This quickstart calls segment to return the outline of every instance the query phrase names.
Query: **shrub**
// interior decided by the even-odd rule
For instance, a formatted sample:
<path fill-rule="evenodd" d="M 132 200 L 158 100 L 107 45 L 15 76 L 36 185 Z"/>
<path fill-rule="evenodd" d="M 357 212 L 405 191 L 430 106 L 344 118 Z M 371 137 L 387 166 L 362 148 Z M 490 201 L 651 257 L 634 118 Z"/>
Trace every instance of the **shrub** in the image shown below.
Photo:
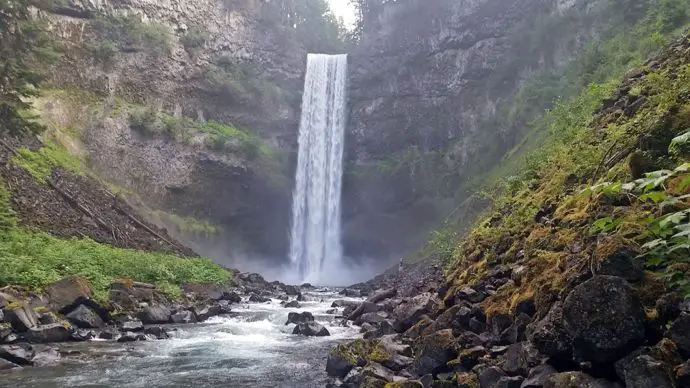
<path fill-rule="evenodd" d="M 115 42 L 108 39 L 103 39 L 89 45 L 88 49 L 92 54 L 96 60 L 106 65 L 111 63 L 111 62 L 119 52 L 119 49 Z"/>
<path fill-rule="evenodd" d="M 0 180 L 0 232 L 6 232 L 10 230 L 16 226 L 17 220 L 14 212 L 11 207 L 11 195 L 9 191 L 2 180 Z"/>
<path fill-rule="evenodd" d="M 156 134 L 161 133 L 162 129 L 159 122 L 157 110 L 152 107 L 144 107 L 133 110 L 130 114 L 129 119 L 130 127 L 139 132 L 145 134 Z"/>
<path fill-rule="evenodd" d="M 104 19 L 99 19 L 94 23 L 94 27 L 102 34 L 104 39 L 114 42 L 120 42 L 127 46 L 137 50 L 148 50 L 157 54 L 169 53 L 172 48 L 171 32 L 167 26 L 154 22 L 145 22 L 137 15 L 119 15 L 117 16 L 110 16 Z"/>

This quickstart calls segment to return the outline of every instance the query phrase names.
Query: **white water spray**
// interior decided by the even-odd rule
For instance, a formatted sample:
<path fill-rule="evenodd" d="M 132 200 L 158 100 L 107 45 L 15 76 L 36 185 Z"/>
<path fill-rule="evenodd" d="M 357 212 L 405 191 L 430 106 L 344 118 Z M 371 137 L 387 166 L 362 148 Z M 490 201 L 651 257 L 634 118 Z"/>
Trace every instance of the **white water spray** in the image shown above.
<path fill-rule="evenodd" d="M 342 170 L 345 118 L 347 69 L 347 55 L 335 55 L 309 54 L 308 59 L 299 132 L 299 149 L 295 188 L 293 194 L 293 201 L 290 258 L 300 280 L 316 283 L 328 276 L 324 272 L 324 268 L 339 268 L 342 260 L 342 248 L 340 239 Z"/>

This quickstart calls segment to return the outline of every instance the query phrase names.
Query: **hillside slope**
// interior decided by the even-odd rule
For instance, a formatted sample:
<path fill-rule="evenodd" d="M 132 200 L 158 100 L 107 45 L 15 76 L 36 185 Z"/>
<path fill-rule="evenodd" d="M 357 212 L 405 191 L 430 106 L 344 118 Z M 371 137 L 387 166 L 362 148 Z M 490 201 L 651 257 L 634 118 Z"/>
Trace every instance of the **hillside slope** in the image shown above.
<path fill-rule="evenodd" d="M 333 348 L 326 368 L 336 379 L 333 386 L 406 387 L 432 387 L 612 387 L 622 383 L 629 387 L 688 387 L 690 347 L 689 220 L 690 176 L 688 142 L 690 135 L 690 35 L 685 34 L 638 68 L 627 71 L 622 83 L 594 84 L 573 99 L 560 103 L 545 116 L 551 132 L 520 175 L 505 182 L 490 211 L 463 240 L 449 235 L 435 241 L 427 247 L 446 263 L 448 271 L 437 292 L 426 292 L 413 297 L 395 298 L 395 289 L 372 298 L 374 304 L 365 307 L 385 319 L 353 313 L 349 317 L 365 327 L 364 340 Z"/>

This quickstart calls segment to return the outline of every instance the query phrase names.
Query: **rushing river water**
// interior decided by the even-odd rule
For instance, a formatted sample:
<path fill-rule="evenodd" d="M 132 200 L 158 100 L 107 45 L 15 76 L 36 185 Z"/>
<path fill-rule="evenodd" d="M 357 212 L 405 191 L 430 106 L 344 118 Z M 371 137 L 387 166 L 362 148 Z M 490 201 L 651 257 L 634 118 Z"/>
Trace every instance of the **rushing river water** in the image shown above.
<path fill-rule="evenodd" d="M 73 353 L 59 366 L 39 368 L 28 368 L 0 377 L 0 387 L 130 387 L 134 388 L 175 387 L 324 387 L 326 379 L 325 364 L 328 351 L 335 343 L 357 336 L 358 328 L 338 326 L 334 315 L 326 313 L 333 300 L 343 298 L 333 292 L 309 292 L 304 295 L 315 302 L 301 302 L 302 309 L 288 309 L 281 306 L 279 300 L 272 300 L 270 304 L 253 304 L 237 307 L 233 317 L 216 317 L 202 324 L 177 326 L 172 338 L 168 340 L 123 344 L 108 342 L 96 342 L 65 344 L 59 348 L 63 354 Z M 330 331 L 331 337 L 304 337 L 291 334 L 294 325 L 285 325 L 288 313 L 308 311 L 313 313 L 316 320 Z"/>

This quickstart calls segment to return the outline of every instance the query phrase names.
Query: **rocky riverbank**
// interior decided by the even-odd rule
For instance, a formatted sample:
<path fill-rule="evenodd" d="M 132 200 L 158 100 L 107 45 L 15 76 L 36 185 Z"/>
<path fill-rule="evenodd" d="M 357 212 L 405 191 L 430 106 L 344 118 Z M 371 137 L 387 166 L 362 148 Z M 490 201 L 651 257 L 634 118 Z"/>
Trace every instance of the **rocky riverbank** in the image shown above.
<path fill-rule="evenodd" d="M 285 309 L 299 309 L 302 303 L 308 303 L 315 297 L 302 294 L 314 289 L 311 285 L 295 286 L 286 285 L 279 282 L 268 282 L 259 275 L 236 272 L 231 283 L 224 286 L 212 284 L 188 284 L 183 287 L 183 295 L 179 298 L 171 298 L 155 285 L 127 280 L 113 282 L 109 289 L 107 301 L 98 300 L 87 279 L 76 276 L 66 277 L 48 286 L 43 293 L 31 292 L 19 287 L 6 287 L 0 290 L 0 362 L 2 371 L 21 367 L 54 365 L 60 362 L 61 354 L 56 348 L 57 344 L 67 342 L 105 341 L 122 343 L 168 339 L 172 336 L 176 325 L 203 323 L 216 316 L 235 316 L 237 311 L 247 309 L 250 303 L 269 303 L 278 300 Z M 292 334 L 307 336 L 330 336 L 330 332 L 316 321 L 312 312 L 290 312 L 286 324 L 295 324 Z M 352 297 L 337 303 L 354 303 Z"/>

